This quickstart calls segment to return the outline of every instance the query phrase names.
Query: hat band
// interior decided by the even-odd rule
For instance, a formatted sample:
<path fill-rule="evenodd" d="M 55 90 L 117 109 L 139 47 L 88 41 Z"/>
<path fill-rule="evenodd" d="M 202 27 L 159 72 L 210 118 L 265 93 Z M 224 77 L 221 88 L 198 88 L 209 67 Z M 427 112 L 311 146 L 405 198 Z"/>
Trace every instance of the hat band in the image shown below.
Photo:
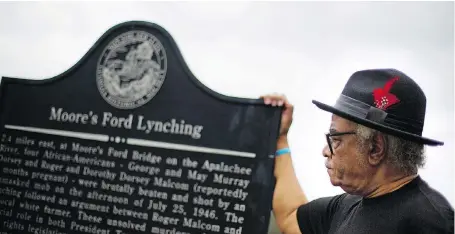
<path fill-rule="evenodd" d="M 423 128 L 423 124 L 421 122 L 411 119 L 401 118 L 395 115 L 390 114 L 380 109 L 342 94 L 341 94 L 336 103 L 334 107 L 339 110 L 361 119 L 366 119 L 390 127 L 403 131 L 419 135 L 421 136 Z"/>

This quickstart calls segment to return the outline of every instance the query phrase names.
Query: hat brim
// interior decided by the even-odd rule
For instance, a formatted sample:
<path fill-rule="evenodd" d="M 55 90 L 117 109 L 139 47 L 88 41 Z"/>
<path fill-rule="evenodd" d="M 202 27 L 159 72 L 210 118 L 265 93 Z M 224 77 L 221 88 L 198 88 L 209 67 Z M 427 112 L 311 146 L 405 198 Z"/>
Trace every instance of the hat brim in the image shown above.
<path fill-rule="evenodd" d="M 417 135 L 409 133 L 386 126 L 369 120 L 360 118 L 352 115 L 348 113 L 335 108 L 335 107 L 325 104 L 315 100 L 311 101 L 319 108 L 325 111 L 330 112 L 336 115 L 354 122 L 388 134 L 402 138 L 417 143 L 431 146 L 444 145 L 444 142 L 439 141 L 427 138 Z"/>

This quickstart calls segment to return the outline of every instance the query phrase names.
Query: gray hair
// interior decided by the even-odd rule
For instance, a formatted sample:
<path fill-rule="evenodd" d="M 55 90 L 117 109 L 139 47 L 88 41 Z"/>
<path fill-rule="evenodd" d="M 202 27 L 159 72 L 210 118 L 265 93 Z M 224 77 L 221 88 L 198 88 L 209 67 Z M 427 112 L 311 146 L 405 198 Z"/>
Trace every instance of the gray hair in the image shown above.
<path fill-rule="evenodd" d="M 403 139 L 398 137 L 383 133 L 385 137 L 386 145 L 386 162 L 394 168 L 405 175 L 409 175 L 416 174 L 419 168 L 423 167 L 425 163 L 425 148 L 423 144 L 416 143 L 409 141 Z M 372 138 L 380 131 L 375 130 L 359 124 L 357 123 L 356 132 L 358 136 L 359 146 L 359 150 L 364 150 L 370 147 L 372 142 L 371 143 Z"/>

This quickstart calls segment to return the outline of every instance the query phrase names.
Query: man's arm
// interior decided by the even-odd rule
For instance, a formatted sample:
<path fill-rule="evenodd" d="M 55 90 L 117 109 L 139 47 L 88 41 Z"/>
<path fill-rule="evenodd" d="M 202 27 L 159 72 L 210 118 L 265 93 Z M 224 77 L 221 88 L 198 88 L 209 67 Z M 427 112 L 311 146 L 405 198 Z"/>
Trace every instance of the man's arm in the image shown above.
<path fill-rule="evenodd" d="M 281 231 L 286 234 L 301 234 L 297 218 L 297 209 L 302 205 L 308 203 L 308 201 L 299 184 L 296 176 L 292 162 L 292 158 L 288 153 L 277 157 L 276 156 L 274 173 L 276 180 L 275 189 L 273 199 L 273 210 L 277 224 Z M 262 96 L 265 104 L 275 106 L 283 106 L 283 110 L 281 118 L 279 137 L 277 144 L 277 149 L 281 149 L 289 147 L 287 138 L 287 134 L 292 123 L 293 107 L 283 95 L 271 94 L 273 95 Z"/>
<path fill-rule="evenodd" d="M 302 205 L 308 203 L 308 201 L 298 182 L 294 169 L 291 156 L 288 153 L 280 156 L 275 159 L 275 167 L 274 174 L 276 178 L 276 185 L 273 200 L 273 208 L 276 221 L 278 226 L 283 233 L 288 234 L 301 234 L 297 219 L 297 209 Z M 283 136 L 278 140 L 277 149 L 289 147 L 287 137 Z"/>

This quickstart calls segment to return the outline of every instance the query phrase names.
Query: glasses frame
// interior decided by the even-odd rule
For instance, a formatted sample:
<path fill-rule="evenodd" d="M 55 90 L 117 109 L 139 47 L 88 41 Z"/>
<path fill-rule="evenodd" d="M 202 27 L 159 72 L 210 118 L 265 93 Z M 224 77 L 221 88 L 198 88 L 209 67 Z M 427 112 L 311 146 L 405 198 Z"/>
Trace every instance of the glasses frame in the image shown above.
<path fill-rule="evenodd" d="M 331 154 L 332 155 L 334 155 L 333 150 L 331 143 L 330 137 L 335 136 L 341 136 L 346 135 L 357 134 L 357 132 L 353 131 L 345 131 L 347 132 L 343 132 L 327 133 L 325 134 L 327 143 L 329 147 Z"/>

